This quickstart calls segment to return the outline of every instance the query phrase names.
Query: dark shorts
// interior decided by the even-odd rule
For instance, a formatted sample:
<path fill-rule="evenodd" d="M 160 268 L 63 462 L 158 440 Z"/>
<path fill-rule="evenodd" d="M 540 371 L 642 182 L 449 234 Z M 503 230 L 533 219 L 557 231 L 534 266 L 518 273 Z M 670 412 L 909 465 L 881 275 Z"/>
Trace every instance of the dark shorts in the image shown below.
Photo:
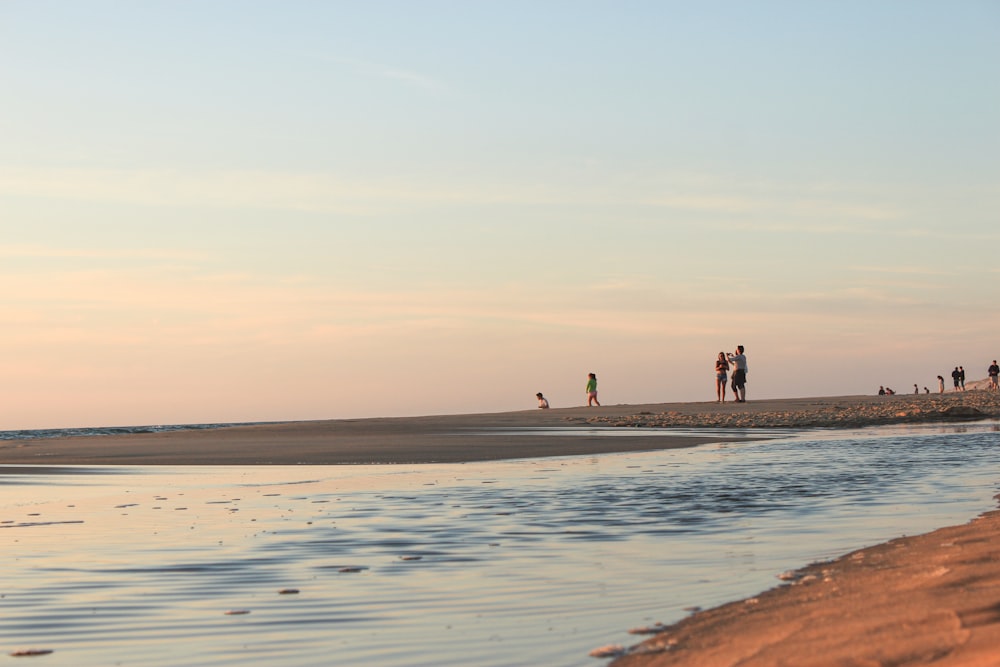
<path fill-rule="evenodd" d="M 746 380 L 746 374 L 744 370 L 740 369 L 736 369 L 733 373 L 732 378 L 732 386 L 735 388 L 741 388 L 745 386 Z"/>

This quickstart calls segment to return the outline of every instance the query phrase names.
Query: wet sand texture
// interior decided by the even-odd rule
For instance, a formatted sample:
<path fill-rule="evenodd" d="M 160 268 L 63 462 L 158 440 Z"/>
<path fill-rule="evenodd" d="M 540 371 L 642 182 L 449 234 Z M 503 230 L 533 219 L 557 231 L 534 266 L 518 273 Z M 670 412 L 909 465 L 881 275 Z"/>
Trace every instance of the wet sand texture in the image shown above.
<path fill-rule="evenodd" d="M 0 443 L 0 464 L 44 465 L 224 465 L 459 462 L 661 449 L 724 440 L 714 431 L 703 438 L 672 434 L 649 436 L 620 435 L 623 431 L 662 426 L 759 428 L 840 427 L 961 420 L 1000 416 L 1000 396 L 983 390 L 958 394 L 881 397 L 867 396 L 759 401 L 742 404 L 693 403 L 540 410 L 497 414 L 284 423 L 205 430 Z M 1000 513 L 990 513 L 971 523 L 881 545 L 787 574 L 787 582 L 754 598 L 699 612 L 659 633 L 612 663 L 613 667 L 696 666 L 827 666 L 922 665 L 975 667 L 1000 664 Z M 613 430 L 619 435 L 520 435 L 503 429 L 586 426 Z"/>
<path fill-rule="evenodd" d="M 936 667 L 991 667 L 1000 664 L 1000 512 L 991 512 L 965 525 L 945 528 L 921 536 L 902 538 L 784 575 L 788 582 L 758 596 L 695 614 L 633 648 L 635 652 L 652 651 L 645 655 L 629 655 L 614 660 L 610 667 L 759 667 L 780 665 L 858 667 L 928 665 Z"/>
<path fill-rule="evenodd" d="M 259 465 L 417 463 L 447 463 L 655 450 L 745 438 L 747 434 L 734 434 L 732 438 L 707 433 L 704 438 L 666 433 L 654 436 L 624 435 L 619 429 L 613 437 L 579 434 L 545 435 L 517 433 L 517 429 L 581 427 L 610 428 L 699 427 L 854 427 L 870 425 L 948 421 L 1000 416 L 1000 395 L 988 391 L 972 391 L 958 394 L 880 397 L 866 396 L 767 400 L 745 403 L 688 403 L 583 407 L 487 414 L 294 422 L 198 430 L 37 440 L 16 440 L 0 443 L 0 464 L 89 465 Z"/>

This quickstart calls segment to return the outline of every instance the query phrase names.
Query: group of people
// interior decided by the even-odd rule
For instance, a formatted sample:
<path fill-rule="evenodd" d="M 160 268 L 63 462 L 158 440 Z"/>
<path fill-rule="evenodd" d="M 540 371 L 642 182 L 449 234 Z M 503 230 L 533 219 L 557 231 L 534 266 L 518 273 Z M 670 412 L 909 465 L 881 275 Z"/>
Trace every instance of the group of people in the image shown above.
<path fill-rule="evenodd" d="M 953 379 L 954 387 L 954 391 L 965 391 L 965 372 L 963 366 L 958 366 L 952 371 L 951 375 Z"/>
<path fill-rule="evenodd" d="M 715 377 L 717 402 L 725 402 L 727 383 L 730 384 L 736 403 L 746 402 L 745 393 L 746 378 L 748 369 L 744 346 L 738 345 L 734 353 L 719 352 L 715 365 Z M 588 373 L 585 389 L 588 407 L 599 406 L 597 387 L 597 378 L 595 373 Z M 988 367 L 989 389 L 993 391 L 1000 391 L 1000 366 L 996 360 Z M 963 366 L 957 366 L 951 374 L 953 379 L 955 391 L 965 391 L 965 372 Z M 551 406 L 540 391 L 536 396 L 539 409 L 547 409 Z M 878 395 L 893 395 L 898 393 L 889 387 L 880 386 Z M 939 393 L 945 393 L 944 378 L 937 375 Z M 920 389 L 915 383 L 913 394 L 920 394 Z M 922 391 L 928 395 L 931 391 L 925 386 Z M 732 370 L 731 381 L 729 376 L 730 370 Z"/>
<path fill-rule="evenodd" d="M 745 395 L 745 390 L 747 371 L 747 362 L 743 345 L 738 345 L 734 353 L 728 354 L 720 351 L 715 366 L 715 373 L 717 397 L 717 402 L 725 402 L 726 387 L 729 380 L 729 372 L 732 367 L 731 387 L 736 402 L 746 402 Z M 585 389 L 588 407 L 599 406 L 596 373 L 588 373 Z M 542 393 L 538 392 L 536 396 L 539 409 L 549 409 L 549 403 Z"/>
<path fill-rule="evenodd" d="M 898 392 L 889 387 L 880 386 L 878 394 L 881 395 L 894 395 Z M 913 384 L 914 388 L 913 394 L 919 394 L 920 390 L 917 384 Z M 925 386 L 923 390 L 925 394 L 929 394 L 930 392 L 929 388 Z"/>
<path fill-rule="evenodd" d="M 589 373 L 585 390 L 587 398 L 587 403 L 588 407 L 595 406 L 600 406 L 597 396 L 597 378 L 595 373 Z M 547 410 L 550 406 L 548 401 L 540 391 L 535 395 L 538 402 L 538 408 Z"/>
<path fill-rule="evenodd" d="M 963 366 L 956 366 L 951 373 L 955 392 L 966 391 L 966 374 Z M 988 390 L 995 391 L 1000 390 L 1000 382 L 997 381 L 1000 376 L 1000 366 L 995 359 L 987 370 L 989 381 Z M 937 375 L 938 387 L 938 393 L 945 393 L 945 380 L 943 376 Z M 888 387 L 880 386 L 878 395 L 893 395 L 897 392 Z M 919 394 L 920 391 L 917 384 L 914 384 L 914 394 Z M 928 395 L 931 391 L 924 386 L 923 392 Z"/>
<path fill-rule="evenodd" d="M 585 389 L 588 407 L 595 406 L 600 406 L 597 396 L 597 378 L 595 373 L 589 373 Z M 543 409 L 547 409 L 550 407 L 548 401 L 540 391 L 536 396 L 538 403 L 538 408 Z"/>
<path fill-rule="evenodd" d="M 718 355 L 715 366 L 715 371 L 717 402 L 725 402 L 726 388 L 729 380 L 728 376 L 731 366 L 733 370 L 731 381 L 731 386 L 735 401 L 739 403 L 746 402 L 745 393 L 746 376 L 748 371 L 744 345 L 737 345 L 735 353 L 727 354 L 721 351 Z"/>

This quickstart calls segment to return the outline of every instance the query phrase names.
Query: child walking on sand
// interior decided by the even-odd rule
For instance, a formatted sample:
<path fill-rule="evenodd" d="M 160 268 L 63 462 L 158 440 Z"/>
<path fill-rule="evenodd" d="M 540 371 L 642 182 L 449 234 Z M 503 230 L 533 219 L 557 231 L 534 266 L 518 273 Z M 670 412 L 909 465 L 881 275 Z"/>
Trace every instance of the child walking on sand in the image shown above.
<path fill-rule="evenodd" d="M 586 391 L 588 401 L 587 402 L 588 407 L 595 405 L 599 407 L 600 405 L 597 398 L 597 379 L 595 373 L 589 373 L 585 391 Z"/>

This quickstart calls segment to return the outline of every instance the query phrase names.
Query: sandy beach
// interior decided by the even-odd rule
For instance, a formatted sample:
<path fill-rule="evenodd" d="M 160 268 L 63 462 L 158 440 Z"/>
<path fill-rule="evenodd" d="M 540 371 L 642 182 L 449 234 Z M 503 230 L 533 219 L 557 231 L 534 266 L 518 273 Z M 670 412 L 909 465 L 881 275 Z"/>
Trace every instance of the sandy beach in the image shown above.
<path fill-rule="evenodd" d="M 730 667 L 763 667 L 776 665 L 861 667 L 933 665 L 937 667 L 993 667 L 1000 662 L 1000 514 L 992 511 L 965 525 L 945 528 L 920 536 L 902 538 L 846 555 L 830 563 L 821 563 L 779 575 L 788 582 L 757 596 L 694 614 L 632 649 L 636 653 L 614 660 L 611 667 Z"/>
<path fill-rule="evenodd" d="M 984 391 L 942 394 L 801 398 L 754 401 L 742 404 L 709 402 L 560 408 L 499 413 L 393 418 L 351 419 L 277 423 L 170 432 L 5 441 L 0 444 L 0 464 L 91 465 L 296 465 L 449 463 L 655 450 L 750 438 L 754 428 L 860 427 L 874 425 L 966 420 L 1000 416 L 1000 395 Z M 700 429 L 706 427 L 748 429 L 730 437 L 647 431 L 658 428 Z M 580 428 L 613 429 L 614 436 L 579 433 Z M 636 429 L 636 435 L 622 433 L 623 428 Z"/>
<path fill-rule="evenodd" d="M 650 450 L 695 446 L 701 443 L 755 439 L 754 428 L 853 428 L 871 425 L 961 421 L 1000 417 L 1000 396 L 983 390 L 939 395 L 865 396 L 768 400 L 740 404 L 698 403 L 582 407 L 489 414 L 295 422 L 141 434 L 6 441 L 0 444 L 0 463 L 54 470 L 63 465 L 189 465 L 394 464 L 449 463 Z M 1000 513 L 993 512 L 962 526 L 946 528 L 921 536 L 903 538 L 784 574 L 775 588 L 751 598 L 699 612 L 620 652 L 613 667 L 764 665 L 1000 665 Z M 696 429 L 705 427 L 740 429 L 727 439 L 714 430 L 701 436 Z M 669 427 L 684 428 L 680 434 L 655 430 Z"/>

